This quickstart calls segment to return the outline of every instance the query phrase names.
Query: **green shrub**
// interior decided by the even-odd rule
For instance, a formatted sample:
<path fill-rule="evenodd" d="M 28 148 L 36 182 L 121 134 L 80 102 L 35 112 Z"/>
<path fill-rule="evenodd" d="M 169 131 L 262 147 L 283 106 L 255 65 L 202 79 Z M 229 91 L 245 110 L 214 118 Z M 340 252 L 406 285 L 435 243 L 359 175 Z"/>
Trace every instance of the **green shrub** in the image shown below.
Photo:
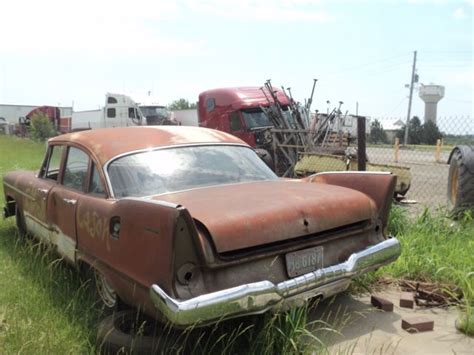
<path fill-rule="evenodd" d="M 32 116 L 29 131 L 31 138 L 35 140 L 43 141 L 57 134 L 52 123 L 49 118 L 45 114 L 41 113 L 37 113 Z"/>

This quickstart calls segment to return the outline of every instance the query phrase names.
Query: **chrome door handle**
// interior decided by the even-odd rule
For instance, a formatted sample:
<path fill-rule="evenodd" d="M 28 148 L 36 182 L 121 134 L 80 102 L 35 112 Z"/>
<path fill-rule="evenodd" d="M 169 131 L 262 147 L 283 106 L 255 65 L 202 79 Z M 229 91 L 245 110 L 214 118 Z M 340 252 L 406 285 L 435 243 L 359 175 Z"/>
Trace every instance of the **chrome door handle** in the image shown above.
<path fill-rule="evenodd" d="M 63 198 L 63 201 L 68 204 L 71 205 L 75 205 L 77 201 L 78 200 L 72 199 Z"/>
<path fill-rule="evenodd" d="M 42 193 L 45 194 L 49 191 L 48 189 L 38 188 L 37 191 Z"/>

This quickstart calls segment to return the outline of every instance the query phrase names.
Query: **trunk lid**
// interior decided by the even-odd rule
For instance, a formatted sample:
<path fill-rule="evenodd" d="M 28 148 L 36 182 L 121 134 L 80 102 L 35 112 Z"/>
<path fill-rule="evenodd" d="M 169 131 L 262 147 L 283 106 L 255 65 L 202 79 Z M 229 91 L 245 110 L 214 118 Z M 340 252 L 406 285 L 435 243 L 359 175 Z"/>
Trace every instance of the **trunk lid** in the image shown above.
<path fill-rule="evenodd" d="M 260 182 L 215 186 L 156 196 L 152 199 L 179 204 L 187 208 L 193 217 L 205 225 L 209 231 L 218 252 L 223 253 L 291 239 L 328 230 L 374 218 L 376 214 L 374 203 L 368 196 L 358 191 L 334 185 L 305 183 L 298 180 L 277 180 Z"/>

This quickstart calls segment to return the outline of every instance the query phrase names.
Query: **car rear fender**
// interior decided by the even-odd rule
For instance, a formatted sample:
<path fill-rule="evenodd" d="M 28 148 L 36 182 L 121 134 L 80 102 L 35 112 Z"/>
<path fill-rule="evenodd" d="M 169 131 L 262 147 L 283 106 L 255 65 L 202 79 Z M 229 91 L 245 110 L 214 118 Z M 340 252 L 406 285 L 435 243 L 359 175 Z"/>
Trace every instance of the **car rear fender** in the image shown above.
<path fill-rule="evenodd" d="M 374 202 L 378 212 L 378 218 L 384 230 L 388 220 L 388 216 L 392 202 L 392 198 L 396 184 L 396 176 L 388 172 L 350 172 L 328 172 L 318 173 L 302 179 L 303 182 L 328 184 L 340 186 L 360 191 L 370 197 Z"/>

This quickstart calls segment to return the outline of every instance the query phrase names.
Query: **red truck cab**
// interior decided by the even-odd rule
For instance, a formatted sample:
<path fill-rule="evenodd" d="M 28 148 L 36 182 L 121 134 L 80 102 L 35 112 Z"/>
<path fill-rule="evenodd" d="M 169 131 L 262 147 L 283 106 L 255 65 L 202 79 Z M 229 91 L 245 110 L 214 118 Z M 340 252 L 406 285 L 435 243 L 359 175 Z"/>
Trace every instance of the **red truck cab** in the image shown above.
<path fill-rule="evenodd" d="M 270 105 L 266 97 L 272 100 L 269 93 L 263 94 L 261 87 L 234 87 L 232 88 L 222 88 L 205 91 L 199 95 L 198 112 L 198 118 L 199 126 L 215 129 L 230 133 L 236 136 L 244 141 L 252 147 L 259 147 L 259 139 L 256 133 L 267 128 L 273 127 L 273 125 L 266 115 L 262 111 L 261 107 L 266 107 Z M 287 97 L 281 89 L 276 89 L 276 95 L 284 111 L 288 112 L 289 101 Z"/>

